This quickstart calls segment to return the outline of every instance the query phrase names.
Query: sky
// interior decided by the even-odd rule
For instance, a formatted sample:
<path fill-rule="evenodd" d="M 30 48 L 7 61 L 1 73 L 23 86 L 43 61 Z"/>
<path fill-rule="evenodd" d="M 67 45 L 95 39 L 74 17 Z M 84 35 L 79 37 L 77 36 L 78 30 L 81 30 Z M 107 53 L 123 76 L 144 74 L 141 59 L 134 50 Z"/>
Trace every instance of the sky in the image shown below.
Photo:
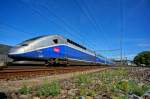
<path fill-rule="evenodd" d="M 81 44 L 88 48 L 93 50 L 107 57 L 112 58 L 120 58 L 120 40 L 121 44 L 123 53 L 123 57 L 128 57 L 128 59 L 131 59 L 140 52 L 150 50 L 150 0 L 0 0 L 0 43 L 14 46 L 19 43 L 30 38 L 43 35 L 52 34 L 58 34 L 71 39 L 76 42 Z"/>

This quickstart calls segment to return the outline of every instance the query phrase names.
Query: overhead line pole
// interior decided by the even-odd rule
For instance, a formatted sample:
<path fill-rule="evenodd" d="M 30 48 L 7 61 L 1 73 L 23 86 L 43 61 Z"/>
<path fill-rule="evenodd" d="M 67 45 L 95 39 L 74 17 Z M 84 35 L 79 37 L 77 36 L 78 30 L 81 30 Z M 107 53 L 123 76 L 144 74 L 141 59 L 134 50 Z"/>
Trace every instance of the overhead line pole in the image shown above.
<path fill-rule="evenodd" d="M 122 0 L 120 0 L 120 20 L 121 24 L 120 31 L 121 35 L 120 33 L 120 61 L 122 65 L 123 54 L 122 56 L 123 52 L 123 24 L 124 26 L 123 21 L 124 23 L 123 18 L 123 6 L 122 2 L 123 4 Z"/>

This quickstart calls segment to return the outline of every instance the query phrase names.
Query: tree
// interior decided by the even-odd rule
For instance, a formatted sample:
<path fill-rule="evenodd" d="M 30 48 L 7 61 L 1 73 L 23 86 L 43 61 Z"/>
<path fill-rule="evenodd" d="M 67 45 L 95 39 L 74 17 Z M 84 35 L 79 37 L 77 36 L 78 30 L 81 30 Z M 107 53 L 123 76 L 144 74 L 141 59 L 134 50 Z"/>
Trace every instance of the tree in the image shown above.
<path fill-rule="evenodd" d="M 137 66 L 150 66 L 150 51 L 144 51 L 140 53 L 136 56 L 135 55 L 134 62 Z"/>

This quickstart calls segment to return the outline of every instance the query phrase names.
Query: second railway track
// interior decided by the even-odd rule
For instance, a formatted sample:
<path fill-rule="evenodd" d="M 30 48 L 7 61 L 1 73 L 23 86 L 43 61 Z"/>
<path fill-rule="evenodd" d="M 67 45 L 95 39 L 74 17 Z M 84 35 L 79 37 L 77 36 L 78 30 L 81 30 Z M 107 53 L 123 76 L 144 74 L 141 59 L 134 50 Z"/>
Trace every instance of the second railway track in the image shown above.
<path fill-rule="evenodd" d="M 18 80 L 31 78 L 38 77 L 47 76 L 55 74 L 59 74 L 68 73 L 82 71 L 87 71 L 92 69 L 105 68 L 107 67 L 101 66 L 80 66 L 64 67 L 38 67 L 30 68 L 33 66 L 29 67 L 20 67 L 16 66 L 18 67 L 10 67 L 0 71 L 0 80 Z"/>

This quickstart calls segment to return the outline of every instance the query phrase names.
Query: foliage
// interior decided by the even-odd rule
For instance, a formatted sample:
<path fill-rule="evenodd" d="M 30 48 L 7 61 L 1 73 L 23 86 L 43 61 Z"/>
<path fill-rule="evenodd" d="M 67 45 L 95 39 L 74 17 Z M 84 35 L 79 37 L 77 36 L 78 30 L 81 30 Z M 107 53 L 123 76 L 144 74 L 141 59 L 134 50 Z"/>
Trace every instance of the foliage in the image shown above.
<path fill-rule="evenodd" d="M 23 94 L 27 95 L 25 94 L 30 94 L 32 92 L 32 88 L 30 87 L 28 87 L 25 85 L 19 89 L 19 93 Z"/>
<path fill-rule="evenodd" d="M 87 88 L 82 86 L 83 87 L 80 87 L 79 91 L 79 95 L 82 96 L 95 96 L 96 94 L 97 93 L 93 90 L 95 89 L 91 90 Z"/>
<path fill-rule="evenodd" d="M 105 92 L 107 93 L 111 93 L 112 97 L 115 99 L 128 99 L 128 94 L 131 93 L 141 96 L 150 88 L 148 85 L 141 83 L 140 84 L 136 77 L 136 76 L 131 79 L 128 74 L 129 74 L 130 70 L 129 72 L 127 68 L 119 67 L 121 68 L 117 68 L 103 71 L 99 72 L 92 73 L 86 74 L 81 74 L 75 77 L 73 82 L 75 82 L 77 86 L 76 86 L 78 90 L 77 93 L 78 95 L 83 96 L 90 96 L 92 97 Z M 40 86 L 36 89 L 37 94 L 40 96 L 55 96 L 59 94 L 60 92 L 60 85 L 57 80 L 50 83 L 48 80 L 45 80 L 44 84 Z M 24 85 L 19 91 L 22 94 L 28 94 L 32 92 L 31 88 Z M 72 97 L 75 98 L 77 97 Z"/>
<path fill-rule="evenodd" d="M 43 85 L 38 89 L 37 94 L 40 96 L 51 96 L 49 95 L 55 96 L 59 94 L 60 92 L 60 86 L 58 82 L 56 81 L 54 81 L 50 83 L 46 81 L 45 81 Z"/>
<path fill-rule="evenodd" d="M 81 96 L 85 96 L 87 91 L 86 92 L 86 88 L 81 87 L 79 91 L 79 93 Z"/>
<path fill-rule="evenodd" d="M 127 92 L 128 88 L 128 81 L 119 81 L 118 83 L 117 81 L 116 88 L 117 88 L 125 92 Z"/>
<path fill-rule="evenodd" d="M 75 78 L 77 78 L 76 81 L 76 82 L 79 86 L 85 84 L 90 83 L 90 80 L 89 75 L 83 74 L 79 75 Z"/>
<path fill-rule="evenodd" d="M 141 85 L 134 81 L 129 81 L 129 88 L 128 89 L 130 93 L 133 93 L 140 96 L 144 94 L 149 88 L 149 86 L 142 84 L 144 85 Z"/>
<path fill-rule="evenodd" d="M 144 51 L 140 53 L 136 56 L 135 55 L 134 62 L 135 64 L 139 66 L 150 66 L 150 51 Z"/>
<path fill-rule="evenodd" d="M 139 96 L 143 95 L 149 88 L 147 85 L 140 85 L 136 82 L 132 80 L 127 81 L 129 80 L 123 80 L 116 83 L 116 88 L 121 90 L 127 93 L 131 93 L 135 94 Z"/>
<path fill-rule="evenodd" d="M 120 68 L 108 70 L 101 72 L 89 74 L 83 74 L 77 77 L 76 82 L 79 85 L 80 89 L 80 95 L 87 96 L 85 95 L 93 96 L 98 92 L 111 92 L 115 94 L 118 93 L 121 93 L 122 95 L 123 96 L 119 96 L 119 94 L 118 94 L 117 99 L 128 99 L 127 95 L 128 93 L 132 93 L 140 96 L 142 95 L 148 90 L 149 86 L 140 84 L 133 79 L 131 80 L 129 80 L 128 71 L 126 68 L 120 67 Z M 89 91 L 88 86 L 94 85 L 94 86 L 91 92 Z"/>

